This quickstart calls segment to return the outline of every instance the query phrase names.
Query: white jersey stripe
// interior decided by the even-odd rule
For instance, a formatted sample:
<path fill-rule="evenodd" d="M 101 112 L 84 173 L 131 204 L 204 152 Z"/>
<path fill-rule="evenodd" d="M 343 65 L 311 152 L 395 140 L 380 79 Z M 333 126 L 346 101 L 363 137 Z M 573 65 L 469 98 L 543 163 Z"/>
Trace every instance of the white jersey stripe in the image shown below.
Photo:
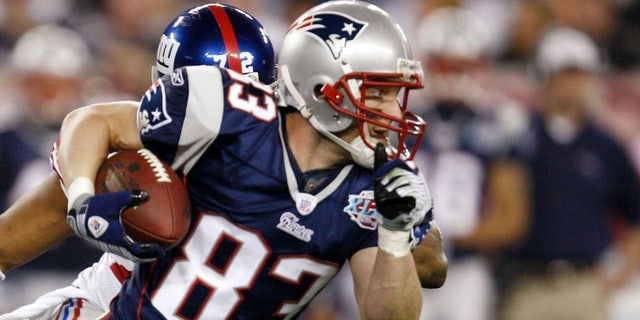
<path fill-rule="evenodd" d="M 189 87 L 189 98 L 187 104 L 186 113 L 183 125 L 177 152 L 176 157 L 172 165 L 174 169 L 181 169 L 186 175 L 188 173 L 211 143 L 216 139 L 220 131 L 224 108 L 224 95 L 221 89 L 222 87 L 220 70 L 216 68 L 206 67 L 194 67 L 188 69 Z M 207 140 L 202 138 L 207 136 Z"/>

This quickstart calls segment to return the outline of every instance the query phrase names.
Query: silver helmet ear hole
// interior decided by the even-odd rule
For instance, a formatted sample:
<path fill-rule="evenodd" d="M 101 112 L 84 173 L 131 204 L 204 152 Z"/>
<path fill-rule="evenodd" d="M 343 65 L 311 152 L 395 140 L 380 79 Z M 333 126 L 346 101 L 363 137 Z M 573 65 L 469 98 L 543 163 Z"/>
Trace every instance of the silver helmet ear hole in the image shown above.
<path fill-rule="evenodd" d="M 324 96 L 323 92 L 322 94 L 322 89 L 323 85 L 322 84 L 318 84 L 314 86 L 313 91 L 314 98 L 317 100 L 321 100 Z"/>

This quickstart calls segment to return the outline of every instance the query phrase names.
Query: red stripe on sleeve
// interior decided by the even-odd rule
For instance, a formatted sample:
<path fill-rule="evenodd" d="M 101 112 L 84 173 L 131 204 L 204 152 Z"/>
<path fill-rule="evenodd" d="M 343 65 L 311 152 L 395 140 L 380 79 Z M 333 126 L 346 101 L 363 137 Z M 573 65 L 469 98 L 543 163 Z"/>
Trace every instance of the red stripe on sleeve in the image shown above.
<path fill-rule="evenodd" d="M 78 320 L 80 317 L 81 310 L 83 305 L 83 299 L 76 299 L 77 304 L 75 308 L 74 309 L 74 313 L 73 320 Z"/>
<path fill-rule="evenodd" d="M 127 269 L 121 265 L 117 263 L 113 263 L 109 266 L 112 272 L 119 282 L 122 283 L 128 278 L 131 276 L 131 271 Z"/>

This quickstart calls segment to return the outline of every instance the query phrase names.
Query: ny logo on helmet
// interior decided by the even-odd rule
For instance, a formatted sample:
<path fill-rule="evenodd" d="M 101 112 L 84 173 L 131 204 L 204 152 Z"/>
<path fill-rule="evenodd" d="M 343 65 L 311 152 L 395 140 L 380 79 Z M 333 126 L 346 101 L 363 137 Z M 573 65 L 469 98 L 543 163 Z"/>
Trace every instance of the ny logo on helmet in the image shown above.
<path fill-rule="evenodd" d="M 328 46 L 333 55 L 334 59 L 338 59 L 350 41 L 354 40 L 368 24 L 368 22 L 358 21 L 352 17 L 338 13 L 322 13 L 309 16 L 299 21 L 294 28 L 297 30 L 304 30 L 316 36 Z"/>
<path fill-rule="evenodd" d="M 157 52 L 157 63 L 158 71 L 164 74 L 168 74 L 174 70 L 174 64 L 177 53 L 181 43 L 163 34 L 161 37 Z"/>

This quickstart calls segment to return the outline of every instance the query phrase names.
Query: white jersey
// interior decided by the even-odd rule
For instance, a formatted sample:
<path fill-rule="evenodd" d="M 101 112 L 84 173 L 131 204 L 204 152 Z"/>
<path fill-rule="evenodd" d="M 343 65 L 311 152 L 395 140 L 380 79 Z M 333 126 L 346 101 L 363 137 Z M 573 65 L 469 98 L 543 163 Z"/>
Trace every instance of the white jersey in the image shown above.
<path fill-rule="evenodd" d="M 82 271 L 70 286 L 49 292 L 37 299 L 34 303 L 19 308 L 10 313 L 0 316 L 0 320 L 21 320 L 25 319 L 36 320 L 65 320 L 69 319 L 80 320 L 87 320 L 96 318 L 109 310 L 109 303 L 119 292 L 123 281 L 130 276 L 134 263 L 131 261 L 110 253 L 105 253 L 96 263 Z"/>

